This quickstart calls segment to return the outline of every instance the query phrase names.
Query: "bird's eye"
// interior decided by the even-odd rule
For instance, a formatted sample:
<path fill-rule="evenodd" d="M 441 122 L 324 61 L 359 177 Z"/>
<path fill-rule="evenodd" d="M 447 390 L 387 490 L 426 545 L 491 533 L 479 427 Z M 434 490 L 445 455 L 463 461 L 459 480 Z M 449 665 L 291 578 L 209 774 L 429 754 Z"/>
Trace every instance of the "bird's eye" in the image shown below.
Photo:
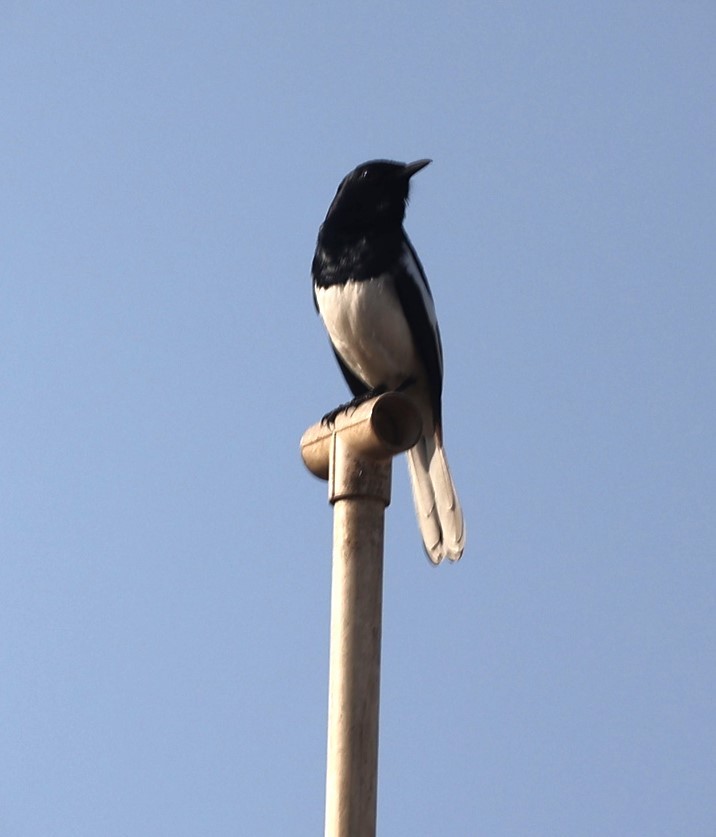
<path fill-rule="evenodd" d="M 367 178 L 369 174 L 369 170 L 367 169 L 362 169 L 360 173 L 360 179 L 365 179 Z"/>

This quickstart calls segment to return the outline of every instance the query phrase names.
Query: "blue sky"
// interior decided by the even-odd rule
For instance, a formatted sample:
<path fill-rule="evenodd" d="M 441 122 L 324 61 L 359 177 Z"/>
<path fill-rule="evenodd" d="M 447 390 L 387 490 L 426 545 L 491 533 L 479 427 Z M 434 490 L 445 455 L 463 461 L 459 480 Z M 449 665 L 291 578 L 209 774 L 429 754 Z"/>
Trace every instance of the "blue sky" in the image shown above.
<path fill-rule="evenodd" d="M 342 174 L 366 158 L 434 159 L 416 179 L 406 225 L 431 280 L 445 346 L 445 439 L 468 522 L 468 550 L 459 565 L 432 568 L 422 554 L 403 461 L 397 461 L 387 525 L 378 828 L 385 835 L 708 835 L 716 830 L 716 535 L 714 429 L 716 423 L 715 10 L 710 2 L 516 3 L 6 3 L 0 21 L 0 223 L 4 233 L 0 256 L 0 831 L 9 837 L 151 835 L 316 835 L 323 823 L 331 526 L 325 488 L 302 467 L 297 446 L 304 429 L 347 395 L 311 300 L 309 268 L 317 230 Z"/>

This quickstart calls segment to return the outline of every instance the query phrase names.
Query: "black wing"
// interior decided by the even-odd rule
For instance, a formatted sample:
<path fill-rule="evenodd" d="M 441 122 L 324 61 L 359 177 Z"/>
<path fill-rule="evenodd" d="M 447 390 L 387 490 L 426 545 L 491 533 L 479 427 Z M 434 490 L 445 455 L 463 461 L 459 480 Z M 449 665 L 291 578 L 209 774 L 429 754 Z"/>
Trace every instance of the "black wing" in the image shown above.
<path fill-rule="evenodd" d="M 441 403 L 443 368 L 442 359 L 442 347 L 431 292 L 421 264 L 407 236 L 404 236 L 404 257 L 397 272 L 395 285 L 397 294 L 409 325 L 418 354 L 426 370 L 435 423 L 437 427 L 441 427 Z"/>

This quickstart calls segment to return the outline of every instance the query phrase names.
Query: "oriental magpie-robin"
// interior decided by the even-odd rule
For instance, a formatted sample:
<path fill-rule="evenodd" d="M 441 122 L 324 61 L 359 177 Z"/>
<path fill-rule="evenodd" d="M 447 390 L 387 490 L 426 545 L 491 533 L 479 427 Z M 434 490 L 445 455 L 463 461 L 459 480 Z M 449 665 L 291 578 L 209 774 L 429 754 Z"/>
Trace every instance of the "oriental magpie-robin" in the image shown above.
<path fill-rule="evenodd" d="M 377 159 L 358 166 L 342 180 L 320 230 L 312 266 L 314 302 L 326 326 L 333 350 L 356 403 L 376 393 L 401 389 L 416 402 L 423 418 L 423 436 L 407 454 L 416 511 L 426 552 L 433 563 L 438 564 L 446 557 L 454 561 L 461 557 L 465 543 L 465 522 L 443 448 L 441 405 L 443 369 L 441 341 L 431 292 L 423 268 L 403 228 L 410 178 L 430 163 L 426 159 L 407 164 Z"/>

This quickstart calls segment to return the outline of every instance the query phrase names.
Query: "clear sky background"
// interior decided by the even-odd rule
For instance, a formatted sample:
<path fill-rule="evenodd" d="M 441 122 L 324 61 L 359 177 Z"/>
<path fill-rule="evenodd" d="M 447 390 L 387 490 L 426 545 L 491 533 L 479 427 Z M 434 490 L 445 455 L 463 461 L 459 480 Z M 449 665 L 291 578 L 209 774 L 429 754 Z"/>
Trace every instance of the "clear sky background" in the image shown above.
<path fill-rule="evenodd" d="M 317 230 L 342 175 L 366 158 L 434 159 L 415 179 L 406 225 L 432 283 L 447 356 L 444 405 L 447 447 L 468 520 L 468 550 L 459 565 L 432 568 L 422 553 L 403 460 L 397 462 L 387 521 L 378 831 L 384 835 L 639 835 L 716 836 L 716 200 L 716 9 L 712 2 L 503 3 L 37 2 L 4 2 L 0 24 L 0 830 L 3 837 L 318 835 L 323 825 L 331 531 L 325 486 L 304 470 L 297 448 L 303 430 L 348 395 L 311 302 L 310 266 Z"/>

